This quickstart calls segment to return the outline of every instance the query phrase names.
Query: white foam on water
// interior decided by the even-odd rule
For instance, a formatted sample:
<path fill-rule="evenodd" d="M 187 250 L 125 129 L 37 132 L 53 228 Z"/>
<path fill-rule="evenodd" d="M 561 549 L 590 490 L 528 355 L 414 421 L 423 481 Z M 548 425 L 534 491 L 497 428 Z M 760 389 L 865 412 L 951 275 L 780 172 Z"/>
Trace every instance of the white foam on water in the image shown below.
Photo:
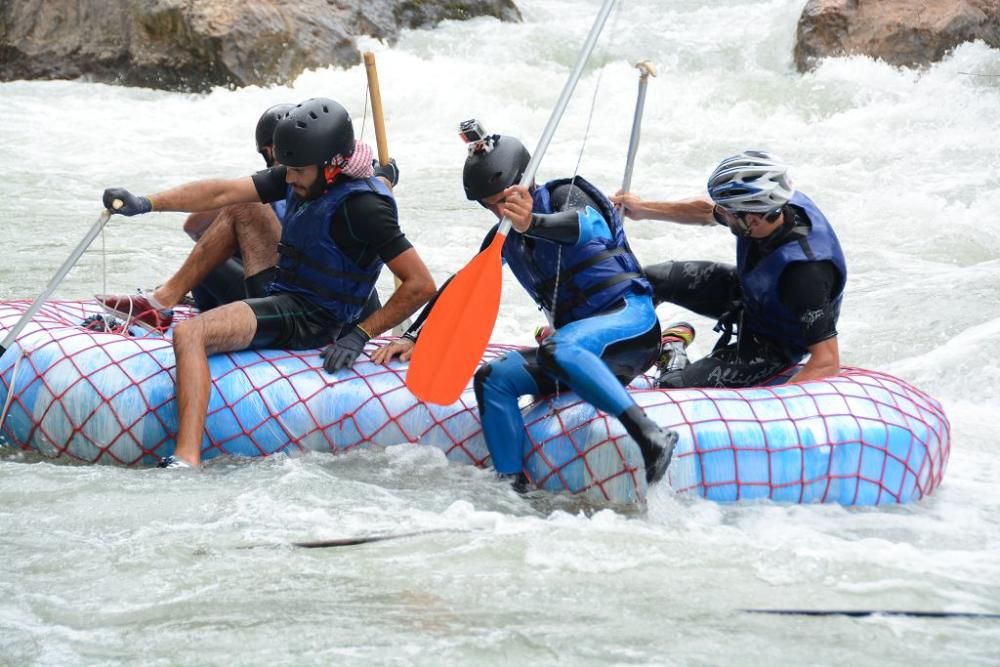
<path fill-rule="evenodd" d="M 0 456 L 0 655 L 17 664 L 221 663 L 290 664 L 808 664 L 988 664 L 996 659 L 1000 628 L 995 622 L 904 619 L 799 619 L 741 615 L 744 607 L 863 608 L 1000 611 L 1000 470 L 995 449 L 1000 380 L 1000 232 L 994 222 L 1000 199 L 1000 78 L 969 74 L 1000 74 L 1000 52 L 973 42 L 926 70 L 897 69 L 864 57 L 829 60 L 807 75 L 795 72 L 790 54 L 801 0 L 632 2 L 611 18 L 592 65 L 588 66 L 539 172 L 540 180 L 579 172 L 610 192 L 621 182 L 637 83 L 633 62 L 649 58 L 660 71 L 649 87 L 633 190 L 653 199 L 698 195 L 717 160 L 747 147 L 769 148 L 791 163 L 796 184 L 822 207 L 839 232 L 851 268 L 839 331 L 843 363 L 889 371 L 941 400 L 952 422 L 952 457 L 936 495 L 910 507 L 874 509 L 754 504 L 723 506 L 654 488 L 645 513 L 582 512 L 571 504 L 521 499 L 492 475 L 404 445 L 369 452 L 209 464 L 200 474 L 62 465 L 6 450 Z M 121 185 L 145 194 L 197 178 L 246 176 L 261 166 L 251 140 L 257 115 L 272 104 L 324 94 L 344 102 L 370 142 L 363 69 L 309 71 L 287 86 L 191 95 L 77 82 L 0 83 L 5 109 L 0 131 L 9 168 L 0 182 L 0 220 L 7 255 L 0 265 L 0 298 L 34 297 L 97 217 L 103 187 Z M 493 220 L 462 195 L 459 121 L 477 116 L 490 131 L 517 135 L 533 148 L 599 4 L 596 0 L 534 0 L 523 3 L 524 24 L 508 25 L 486 18 L 404 33 L 393 47 L 362 39 L 377 55 L 390 147 L 403 172 L 397 192 L 404 228 L 440 283 L 472 256 Z M 105 261 L 109 290 L 158 285 L 190 249 L 179 214 L 158 214 L 113 222 L 61 288 L 58 296 L 78 299 L 101 289 Z M 634 220 L 626 224 L 642 262 L 684 259 L 732 260 L 734 239 L 725 231 Z M 508 275 L 494 340 L 527 344 L 541 316 Z M 451 531 L 338 549 L 298 550 L 290 542 L 444 529 Z M 661 318 L 691 320 L 700 330 L 691 357 L 712 349 L 711 322 L 662 305 Z"/>

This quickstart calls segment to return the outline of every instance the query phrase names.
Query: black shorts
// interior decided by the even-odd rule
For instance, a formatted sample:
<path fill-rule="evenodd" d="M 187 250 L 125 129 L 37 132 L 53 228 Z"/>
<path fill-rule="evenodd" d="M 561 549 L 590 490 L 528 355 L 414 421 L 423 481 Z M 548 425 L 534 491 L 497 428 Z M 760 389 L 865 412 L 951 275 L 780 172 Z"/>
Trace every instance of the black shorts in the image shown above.
<path fill-rule="evenodd" d="M 328 311 L 301 295 L 288 293 L 280 293 L 259 298 L 252 298 L 244 301 L 252 308 L 257 320 L 257 330 L 249 348 L 270 348 L 299 350 L 324 347 L 337 337 L 344 324 L 332 316 Z"/>
<path fill-rule="evenodd" d="M 255 314 L 257 321 L 257 330 L 250 347 L 300 350 L 324 347 L 353 325 L 366 318 L 381 307 L 377 291 L 373 290 L 358 320 L 346 326 L 326 310 L 300 294 L 284 293 L 245 300 Z"/>
<path fill-rule="evenodd" d="M 266 288 L 273 280 L 276 274 L 276 268 L 267 269 L 249 277 L 245 277 L 242 259 L 234 256 L 208 274 L 203 281 L 192 290 L 196 307 L 203 312 L 216 307 L 237 301 L 266 296 Z"/>

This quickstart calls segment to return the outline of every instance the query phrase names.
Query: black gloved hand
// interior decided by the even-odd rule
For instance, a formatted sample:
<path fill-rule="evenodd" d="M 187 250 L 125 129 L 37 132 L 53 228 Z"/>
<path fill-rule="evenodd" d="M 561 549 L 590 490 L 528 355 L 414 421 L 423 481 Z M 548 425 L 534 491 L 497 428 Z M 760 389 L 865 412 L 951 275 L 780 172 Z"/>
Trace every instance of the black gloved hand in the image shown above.
<path fill-rule="evenodd" d="M 147 213 L 152 210 L 152 204 L 148 198 L 134 195 L 124 188 L 107 188 L 103 194 L 103 203 L 106 209 L 115 214 L 119 214 L 130 217 L 136 215 Z"/>
<path fill-rule="evenodd" d="M 389 163 L 383 166 L 375 165 L 374 176 L 379 176 L 385 178 L 391 183 L 393 187 L 397 185 L 399 178 L 399 168 L 394 158 L 390 158 Z"/>
<path fill-rule="evenodd" d="M 333 373 L 340 369 L 352 366 L 362 352 L 370 337 L 357 326 L 353 326 L 350 330 L 324 349 L 320 355 L 323 360 L 323 367 L 326 372 Z"/>

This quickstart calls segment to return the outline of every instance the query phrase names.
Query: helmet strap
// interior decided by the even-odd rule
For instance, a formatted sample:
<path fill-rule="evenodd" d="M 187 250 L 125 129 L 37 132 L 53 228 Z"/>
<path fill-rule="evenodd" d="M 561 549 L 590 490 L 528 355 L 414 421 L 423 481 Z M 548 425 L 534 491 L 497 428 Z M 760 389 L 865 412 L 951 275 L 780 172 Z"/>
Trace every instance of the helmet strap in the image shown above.
<path fill-rule="evenodd" d="M 323 177 L 327 186 L 332 185 L 333 183 L 343 170 L 342 166 L 335 166 L 331 164 L 328 164 L 323 166 Z"/>

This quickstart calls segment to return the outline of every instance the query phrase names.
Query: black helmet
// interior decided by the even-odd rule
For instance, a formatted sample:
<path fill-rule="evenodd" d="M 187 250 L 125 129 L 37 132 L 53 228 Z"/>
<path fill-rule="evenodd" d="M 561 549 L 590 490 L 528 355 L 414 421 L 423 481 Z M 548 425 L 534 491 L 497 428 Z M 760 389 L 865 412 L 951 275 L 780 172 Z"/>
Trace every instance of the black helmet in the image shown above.
<path fill-rule="evenodd" d="M 352 120 L 346 109 L 338 103 L 328 98 L 312 98 L 297 105 L 277 123 L 273 133 L 275 158 L 282 165 L 293 167 L 328 164 L 337 156 L 347 157 L 353 153 L 355 141 Z"/>
<path fill-rule="evenodd" d="M 273 145 L 273 135 L 276 124 L 296 105 L 286 103 L 275 105 L 266 110 L 260 117 L 256 126 L 255 135 L 257 150 L 260 153 L 264 147 Z"/>
<path fill-rule="evenodd" d="M 481 200 L 494 195 L 519 182 L 530 160 L 530 154 L 521 142 L 512 136 L 502 135 L 493 135 L 492 150 L 482 150 L 470 153 L 465 162 L 463 173 L 463 183 L 466 195 L 469 200 Z"/>

